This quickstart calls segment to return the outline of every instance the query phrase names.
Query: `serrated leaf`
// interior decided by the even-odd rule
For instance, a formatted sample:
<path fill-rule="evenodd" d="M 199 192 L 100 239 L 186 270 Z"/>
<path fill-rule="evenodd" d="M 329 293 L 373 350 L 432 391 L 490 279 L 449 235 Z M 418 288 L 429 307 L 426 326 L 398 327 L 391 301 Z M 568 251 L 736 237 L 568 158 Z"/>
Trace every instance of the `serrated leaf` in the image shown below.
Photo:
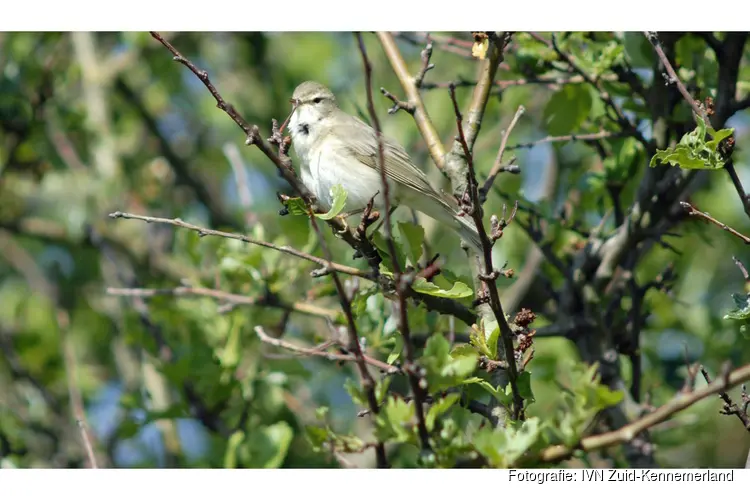
<path fill-rule="evenodd" d="M 400 233 L 402 237 L 402 244 L 408 258 L 415 267 L 423 253 L 423 245 L 425 234 L 423 227 L 410 222 L 399 222 L 398 224 Z"/>
<path fill-rule="evenodd" d="M 473 291 L 465 284 L 459 281 L 455 282 L 450 290 L 445 290 L 430 282 L 421 277 L 416 279 L 412 285 L 413 290 L 420 293 L 440 297 L 456 299 L 470 297 L 473 295 Z"/>
<path fill-rule="evenodd" d="M 450 409 L 461 397 L 457 394 L 453 393 L 446 396 L 446 397 L 435 402 L 430 408 L 426 416 L 426 424 L 427 430 L 431 432 L 434 428 L 437 417 L 438 418 Z"/>

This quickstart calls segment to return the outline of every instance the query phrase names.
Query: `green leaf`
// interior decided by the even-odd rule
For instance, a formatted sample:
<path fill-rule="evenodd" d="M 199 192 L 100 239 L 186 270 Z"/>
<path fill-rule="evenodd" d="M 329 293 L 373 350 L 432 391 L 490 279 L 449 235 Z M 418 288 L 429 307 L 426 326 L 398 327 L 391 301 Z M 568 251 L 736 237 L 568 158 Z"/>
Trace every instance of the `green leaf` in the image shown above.
<path fill-rule="evenodd" d="M 340 213 L 341 213 L 345 205 L 348 195 L 342 185 L 338 184 L 332 187 L 331 192 L 333 198 L 333 202 L 330 210 L 324 214 L 316 214 L 317 217 L 323 220 L 329 220 L 335 217 Z"/>
<path fill-rule="evenodd" d="M 450 290 L 443 289 L 421 277 L 416 279 L 412 285 L 413 290 L 420 293 L 440 297 L 456 299 L 470 297 L 473 295 L 473 291 L 465 284 L 459 281 L 455 282 Z"/>
<path fill-rule="evenodd" d="M 446 412 L 460 399 L 460 394 L 452 393 L 434 403 L 430 408 L 426 416 L 426 422 L 427 430 L 431 432 L 434 428 L 437 417 L 438 418 Z"/>
<path fill-rule="evenodd" d="M 390 396 L 375 420 L 375 434 L 377 438 L 383 441 L 390 441 L 398 443 L 416 443 L 416 439 L 413 422 L 415 411 L 414 405 L 394 396 Z"/>
<path fill-rule="evenodd" d="M 592 96 L 588 89 L 582 85 L 569 84 L 565 86 L 550 98 L 544 110 L 544 117 L 548 133 L 552 135 L 565 135 L 578 130 L 589 115 L 592 107 Z"/>
<path fill-rule="evenodd" d="M 460 385 L 470 375 L 474 372 L 478 359 L 477 352 L 462 352 L 460 356 L 452 357 L 450 351 L 450 343 L 441 335 L 436 334 L 429 338 L 419 362 L 426 370 L 426 377 L 430 392 L 436 392 Z"/>
<path fill-rule="evenodd" d="M 500 329 L 498 325 L 491 333 L 489 337 L 486 342 L 490 354 L 489 358 L 496 361 L 498 354 L 498 344 L 500 333 Z"/>
<path fill-rule="evenodd" d="M 476 330 L 472 329 L 470 333 L 470 344 L 476 348 L 479 353 L 489 358 L 494 359 L 492 352 L 493 352 L 490 348 L 485 337 L 484 333 Z M 499 327 L 497 330 L 499 334 Z"/>
<path fill-rule="evenodd" d="M 531 417 L 520 424 L 512 425 L 503 429 L 488 427 L 484 427 L 477 432 L 473 440 L 476 450 L 487 458 L 494 467 L 510 467 L 528 451 L 538 445 L 542 444 L 542 432 L 543 426 L 537 417 Z"/>
<path fill-rule="evenodd" d="M 397 361 L 401 355 L 404 346 L 403 339 L 400 335 L 394 335 L 394 347 L 388 357 L 386 361 L 387 364 L 391 365 Z"/>
<path fill-rule="evenodd" d="M 308 215 L 308 210 L 302 198 L 296 197 L 294 198 L 290 198 L 284 201 L 283 203 L 291 215 Z"/>
<path fill-rule="evenodd" d="M 471 384 L 476 384 L 478 385 L 487 392 L 495 399 L 501 403 L 505 405 L 509 405 L 512 401 L 512 396 L 504 391 L 500 390 L 496 388 L 486 380 L 479 377 L 472 377 L 464 380 L 462 383 L 466 385 Z"/>
<path fill-rule="evenodd" d="M 348 195 L 342 185 L 338 184 L 332 187 L 331 192 L 333 198 L 333 202 L 330 210 L 323 214 L 315 214 L 316 217 L 325 220 L 329 220 L 339 215 L 342 211 L 345 205 Z M 308 215 L 309 211 L 302 198 L 297 197 L 286 199 L 283 203 L 291 215 Z"/>
<path fill-rule="evenodd" d="M 519 393 L 522 398 L 530 403 L 535 401 L 533 393 L 531 387 L 531 377 L 529 371 L 521 371 L 518 375 L 516 382 Z"/>
<path fill-rule="evenodd" d="M 399 222 L 398 224 L 400 233 L 402 237 L 402 244 L 407 255 L 407 256 L 414 267 L 418 263 L 423 251 L 422 245 L 423 245 L 425 233 L 423 227 L 410 222 Z"/>
<path fill-rule="evenodd" d="M 724 167 L 725 160 L 718 150 L 719 143 L 733 134 L 735 129 L 724 129 L 716 131 L 708 127 L 701 117 L 696 117 L 697 126 L 694 130 L 684 135 L 675 147 L 664 150 L 658 150 L 650 162 L 650 166 L 653 167 L 660 163 L 679 167 L 685 169 L 693 169 L 716 170 Z M 706 143 L 706 133 L 713 139 Z"/>

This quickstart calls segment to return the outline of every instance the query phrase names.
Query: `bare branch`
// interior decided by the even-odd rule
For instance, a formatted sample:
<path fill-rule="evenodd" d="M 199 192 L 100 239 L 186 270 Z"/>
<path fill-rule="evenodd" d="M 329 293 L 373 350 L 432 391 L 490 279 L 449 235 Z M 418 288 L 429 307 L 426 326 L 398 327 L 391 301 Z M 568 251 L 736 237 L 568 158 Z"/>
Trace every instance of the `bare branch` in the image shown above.
<path fill-rule="evenodd" d="M 357 361 L 356 356 L 350 354 L 346 354 L 330 352 L 317 348 L 308 348 L 296 345 L 281 339 L 272 337 L 267 334 L 262 326 L 256 326 L 254 329 L 259 339 L 263 342 L 295 353 L 300 355 L 322 357 L 331 361 Z M 402 371 L 399 367 L 391 365 L 365 355 L 362 356 L 366 363 L 375 367 L 384 373 L 389 374 L 401 373 Z"/>
<path fill-rule="evenodd" d="M 463 121 L 455 94 L 455 89 L 451 86 L 450 93 L 455 112 L 458 131 L 458 140 L 463 148 L 468 168 L 468 189 L 469 201 L 465 211 L 471 215 L 477 228 L 482 246 L 482 253 L 484 268 L 484 274 L 478 277 L 482 282 L 483 296 L 488 297 L 490 305 L 500 329 L 501 341 L 504 347 L 506 359 L 508 366 L 507 373 L 513 396 L 513 420 L 519 419 L 523 413 L 523 399 L 519 392 L 517 385 L 518 373 L 515 358 L 515 351 L 513 343 L 513 333 L 508 323 L 499 298 L 499 294 L 495 282 L 500 273 L 494 269 L 492 259 L 492 248 L 493 244 L 484 227 L 481 214 L 482 213 L 477 180 L 473 162 L 473 158 L 463 130 Z"/>
<path fill-rule="evenodd" d="M 214 236 L 242 241 L 246 243 L 252 244 L 269 248 L 310 261 L 322 266 L 329 271 L 335 271 L 368 279 L 373 279 L 371 274 L 352 267 L 332 262 L 292 248 L 287 246 L 278 246 L 274 244 L 243 235 L 214 230 L 195 225 L 185 222 L 178 218 L 172 219 L 138 215 L 118 211 L 108 215 L 112 218 L 118 218 L 140 220 L 149 223 L 158 223 L 171 225 L 184 228 L 198 233 L 200 237 L 207 236 Z"/>
<path fill-rule="evenodd" d="M 403 338 L 407 367 L 408 376 L 414 399 L 414 405 L 417 418 L 417 426 L 422 448 L 426 450 L 431 450 L 424 412 L 423 401 L 423 390 L 420 386 L 420 378 L 416 375 L 414 346 L 411 339 L 407 311 L 407 300 L 406 289 L 408 285 L 402 272 L 401 265 L 398 261 L 395 243 L 393 238 L 391 220 L 390 188 L 384 160 L 384 149 L 379 120 L 376 113 L 372 96 L 371 67 L 361 33 L 357 33 L 358 42 L 363 61 L 369 113 L 377 136 L 378 150 L 378 160 L 383 192 L 386 233 L 386 239 L 394 270 L 394 278 L 398 300 L 399 320 L 399 329 Z"/>
<path fill-rule="evenodd" d="M 199 287 L 181 286 L 180 287 L 161 289 L 137 288 L 119 288 L 109 287 L 106 291 L 109 295 L 147 298 L 159 296 L 166 296 L 183 297 L 188 296 L 211 297 L 232 305 L 243 305 L 265 307 L 275 307 L 288 311 L 292 311 L 313 316 L 334 320 L 339 317 L 340 312 L 335 310 L 323 308 L 306 302 L 284 303 L 274 296 L 256 297 L 251 297 L 218 290 Z"/>
<path fill-rule="evenodd" d="M 508 139 L 521 116 L 525 113 L 525 108 L 521 104 L 518 108 L 506 131 L 504 132 L 495 162 L 487 177 L 484 184 L 479 192 L 480 200 L 485 199 L 497 175 L 502 171 L 503 167 L 502 161 L 503 155 L 506 149 Z"/>
<path fill-rule="evenodd" d="M 699 217 L 719 227 L 740 239 L 746 244 L 750 244 L 750 238 L 712 217 L 707 213 L 700 211 L 689 203 L 684 201 L 679 204 L 687 211 L 688 215 Z"/>

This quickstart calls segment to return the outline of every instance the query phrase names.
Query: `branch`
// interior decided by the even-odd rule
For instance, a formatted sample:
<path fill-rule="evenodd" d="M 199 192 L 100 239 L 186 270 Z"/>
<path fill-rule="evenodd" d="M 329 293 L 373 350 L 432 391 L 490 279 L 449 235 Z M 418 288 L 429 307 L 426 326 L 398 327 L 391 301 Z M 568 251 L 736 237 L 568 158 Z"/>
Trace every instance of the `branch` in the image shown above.
<path fill-rule="evenodd" d="M 570 457 L 576 449 L 588 452 L 619 444 L 627 443 L 634 440 L 640 433 L 666 420 L 675 414 L 712 395 L 723 392 L 750 379 L 750 364 L 729 373 L 699 389 L 689 393 L 680 392 L 669 402 L 654 411 L 635 421 L 614 431 L 587 437 L 582 439 L 578 446 L 571 448 L 561 445 L 552 446 L 542 451 L 539 457 L 543 462 L 556 462 Z"/>
<path fill-rule="evenodd" d="M 335 320 L 341 315 L 338 311 L 317 306 L 304 302 L 284 303 L 272 296 L 267 296 L 258 298 L 235 294 L 218 290 L 199 287 L 181 286 L 180 287 L 161 289 L 137 288 L 121 288 L 109 287 L 106 291 L 108 295 L 148 298 L 158 296 L 172 296 L 176 297 L 193 296 L 211 297 L 235 305 L 246 305 L 264 307 L 277 307 L 284 310 L 298 312 L 303 314 Z"/>
<path fill-rule="evenodd" d="M 688 215 L 699 217 L 719 227 L 740 239 L 746 244 L 750 244 L 750 237 L 746 236 L 727 225 L 712 217 L 707 213 L 700 211 L 689 203 L 684 201 L 679 204 L 687 211 Z"/>
<path fill-rule="evenodd" d="M 518 390 L 517 381 L 518 376 L 513 341 L 513 333 L 508 323 L 500 301 L 499 294 L 495 283 L 499 274 L 493 267 L 492 256 L 492 243 L 484 227 L 481 214 L 481 206 L 477 181 L 473 163 L 473 158 L 463 130 L 462 118 L 455 94 L 455 88 L 451 87 L 450 94 L 454 109 L 458 131 L 458 142 L 462 145 L 468 168 L 468 192 L 470 199 L 470 205 L 467 211 L 472 217 L 477 228 L 482 246 L 482 254 L 484 266 L 484 275 L 479 276 L 484 290 L 484 294 L 488 294 L 490 306 L 500 329 L 500 336 L 505 351 L 505 355 L 508 366 L 507 373 L 513 396 L 513 417 L 516 421 L 523 413 L 523 399 Z"/>
<path fill-rule="evenodd" d="M 379 120 L 375 111 L 372 93 L 372 82 L 371 67 L 361 33 L 357 33 L 358 42 L 363 61 L 369 114 L 375 130 L 378 144 L 378 165 L 380 173 L 383 192 L 386 233 L 386 240 L 393 265 L 399 313 L 399 329 L 403 338 L 408 376 L 414 399 L 414 403 L 417 419 L 418 432 L 423 450 L 431 450 L 424 412 L 423 399 L 423 390 L 420 386 L 420 378 L 416 375 L 414 346 L 411 339 L 407 314 L 408 310 L 406 292 L 408 285 L 397 258 L 397 254 L 392 232 L 391 219 L 390 190 L 384 157 L 384 149 Z"/>
<path fill-rule="evenodd" d="M 668 74 L 664 76 L 667 83 L 675 85 L 685 100 L 690 106 L 695 114 L 703 119 L 706 124 L 710 123 L 709 118 L 705 110 L 701 106 L 690 94 L 685 86 L 676 73 L 661 45 L 656 32 L 645 31 L 644 34 L 652 46 Z"/>
<path fill-rule="evenodd" d="M 624 137 L 629 134 L 622 132 L 614 132 L 603 130 L 595 133 L 579 134 L 574 134 L 559 136 L 548 136 L 538 140 L 530 142 L 517 144 L 508 146 L 505 150 L 526 149 L 531 148 L 541 144 L 560 142 L 577 142 L 575 141 L 589 142 L 598 141 L 602 139 Z"/>
<path fill-rule="evenodd" d="M 274 244 L 243 235 L 214 230 L 198 226 L 185 222 L 178 218 L 172 219 L 138 215 L 118 211 L 108 215 L 115 219 L 119 218 L 140 220 L 149 223 L 159 223 L 172 225 L 194 231 L 201 236 L 214 236 L 242 241 L 248 243 L 268 248 L 304 259 L 322 266 L 324 271 L 316 273 L 319 277 L 323 272 L 326 274 L 330 272 L 335 271 L 372 280 L 373 278 L 371 274 L 349 266 L 338 264 L 286 246 L 281 247 Z"/>
<path fill-rule="evenodd" d="M 744 383 L 742 389 L 743 408 L 741 408 L 736 404 L 732 400 L 726 392 L 722 390 L 719 393 L 720 398 L 724 401 L 724 408 L 721 412 L 726 415 L 736 415 L 743 425 L 746 430 L 750 433 L 750 415 L 748 415 L 748 404 L 750 403 Z M 703 376 L 707 383 L 711 384 L 712 381 L 705 367 L 701 366 L 700 369 Z"/>
<path fill-rule="evenodd" d="M 403 88 L 407 95 L 408 103 L 414 110 L 412 114 L 419 130 L 426 144 L 432 159 L 438 169 L 445 173 L 445 152 L 440 138 L 426 110 L 414 78 L 410 74 L 399 49 L 391 33 L 385 32 L 378 32 L 377 34 L 386 55 Z"/>
<path fill-rule="evenodd" d="M 502 159 L 503 155 L 506 149 L 508 139 L 521 116 L 525 113 L 525 108 L 521 104 L 518 108 L 506 131 L 504 132 L 495 162 L 487 177 L 484 184 L 479 192 L 480 200 L 486 199 L 486 197 L 496 177 L 503 170 Z"/>
<path fill-rule="evenodd" d="M 322 357 L 331 361 L 357 361 L 356 356 L 349 354 L 335 353 L 326 351 L 319 348 L 305 348 L 283 340 L 269 336 L 265 331 L 262 326 L 256 326 L 254 329 L 259 339 L 263 342 L 305 356 L 315 356 Z M 389 375 L 403 372 L 399 367 L 391 365 L 365 355 L 362 356 L 365 362 L 377 368 L 381 371 Z"/>

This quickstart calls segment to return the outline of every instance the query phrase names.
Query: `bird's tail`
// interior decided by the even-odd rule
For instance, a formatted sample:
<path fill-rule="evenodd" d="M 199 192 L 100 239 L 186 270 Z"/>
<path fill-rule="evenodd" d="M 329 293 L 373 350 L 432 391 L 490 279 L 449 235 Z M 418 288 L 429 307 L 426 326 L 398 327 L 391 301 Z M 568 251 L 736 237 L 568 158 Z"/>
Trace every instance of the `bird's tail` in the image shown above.
<path fill-rule="evenodd" d="M 421 205 L 429 198 L 428 206 L 413 206 L 419 211 L 433 218 L 452 229 L 477 253 L 482 253 L 482 245 L 477 228 L 472 218 L 467 214 L 460 215 L 449 203 L 441 199 L 423 197 L 419 200 L 423 203 L 416 203 L 413 205 Z"/>

